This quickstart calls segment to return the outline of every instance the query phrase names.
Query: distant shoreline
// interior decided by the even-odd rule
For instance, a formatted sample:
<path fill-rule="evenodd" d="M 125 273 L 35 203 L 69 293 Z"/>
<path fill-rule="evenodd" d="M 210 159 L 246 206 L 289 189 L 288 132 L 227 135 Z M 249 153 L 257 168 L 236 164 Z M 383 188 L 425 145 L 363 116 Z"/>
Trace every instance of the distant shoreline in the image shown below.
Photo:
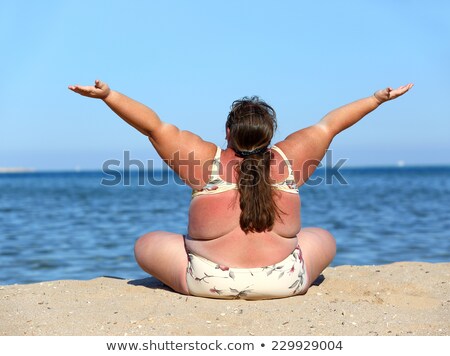
<path fill-rule="evenodd" d="M 0 174 L 15 173 L 32 173 L 37 171 L 33 168 L 17 167 L 0 167 Z"/>
<path fill-rule="evenodd" d="M 405 165 L 401 166 L 397 165 L 371 165 L 363 166 L 365 165 L 345 166 L 339 167 L 339 170 L 347 171 L 372 170 L 386 169 L 387 170 L 405 170 L 405 171 L 413 169 L 450 169 L 450 164 L 415 164 L 413 165 Z M 102 169 L 98 168 L 84 169 L 40 169 L 21 167 L 0 167 L 0 174 L 29 173 L 42 173 L 46 174 L 59 173 L 101 173 Z M 152 170 L 145 169 L 142 173 L 149 171 L 159 172 L 164 171 L 169 172 L 173 171 L 167 167 L 155 168 Z M 119 168 L 117 171 L 122 172 L 129 172 L 134 173 L 139 171 L 138 169 L 124 170 Z M 317 171 L 321 171 L 328 169 L 336 170 L 336 168 L 330 167 L 322 167 L 317 167 Z"/>

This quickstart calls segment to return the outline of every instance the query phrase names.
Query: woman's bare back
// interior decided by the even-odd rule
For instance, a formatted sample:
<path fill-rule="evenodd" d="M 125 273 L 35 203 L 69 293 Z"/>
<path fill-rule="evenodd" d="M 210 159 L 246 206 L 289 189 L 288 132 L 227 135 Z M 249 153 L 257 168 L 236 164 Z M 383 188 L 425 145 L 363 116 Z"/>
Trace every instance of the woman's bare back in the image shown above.
<path fill-rule="evenodd" d="M 300 195 L 276 191 L 274 198 L 278 207 L 282 210 L 281 217 L 282 221 L 276 220 L 272 230 L 262 233 L 251 233 L 245 234 L 239 226 L 240 212 L 238 190 L 230 190 L 222 193 L 198 196 L 192 199 L 189 211 L 189 221 L 188 236 L 186 240 L 186 246 L 189 251 L 221 264 L 236 267 L 259 267 L 273 264 L 281 260 L 291 253 L 297 244 L 297 235 L 301 227 L 300 214 Z M 236 179 L 231 165 L 240 162 L 231 148 L 222 151 L 220 160 L 221 164 L 221 177 L 224 181 L 235 183 Z M 271 165 L 271 178 L 276 182 L 284 181 L 288 174 L 288 170 L 283 158 L 274 150 Z"/>

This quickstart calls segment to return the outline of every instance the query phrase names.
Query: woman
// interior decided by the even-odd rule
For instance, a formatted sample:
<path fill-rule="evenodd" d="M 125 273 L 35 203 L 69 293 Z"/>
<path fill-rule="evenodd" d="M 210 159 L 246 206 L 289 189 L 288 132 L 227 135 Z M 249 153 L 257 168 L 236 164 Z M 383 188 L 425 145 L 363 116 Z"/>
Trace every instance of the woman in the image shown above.
<path fill-rule="evenodd" d="M 330 112 L 316 124 L 293 133 L 281 141 L 269 147 L 276 128 L 276 113 L 269 105 L 255 97 L 234 101 L 226 123 L 226 138 L 228 145 L 224 150 L 192 133 L 163 122 L 151 109 L 109 88 L 107 84 L 96 79 L 94 86 L 68 86 L 71 90 L 84 96 L 101 99 L 120 117 L 148 137 L 160 156 L 194 191 L 189 211 L 188 235 L 183 235 L 161 231 L 150 232 L 137 240 L 135 247 L 136 259 L 141 268 L 178 292 L 189 295 L 217 298 L 268 299 L 303 294 L 334 258 L 336 250 L 335 240 L 329 232 L 317 227 L 301 228 L 299 187 L 310 177 L 336 135 L 354 124 L 381 104 L 401 96 L 411 88 L 412 83 L 395 89 L 389 88 L 377 91 L 374 95 L 351 103 Z"/>

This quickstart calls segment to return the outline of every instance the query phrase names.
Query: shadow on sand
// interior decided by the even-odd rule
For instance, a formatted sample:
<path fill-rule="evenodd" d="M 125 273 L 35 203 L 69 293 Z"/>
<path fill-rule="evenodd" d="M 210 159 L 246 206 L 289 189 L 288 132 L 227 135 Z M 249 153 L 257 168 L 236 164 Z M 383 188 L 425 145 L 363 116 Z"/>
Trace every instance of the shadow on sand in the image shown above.
<path fill-rule="evenodd" d="M 140 279 L 132 280 L 128 281 L 127 284 L 137 286 L 141 286 L 146 287 L 152 289 L 160 289 L 174 292 L 173 291 L 172 289 L 154 277 L 152 276 L 148 276 L 150 277 Z M 312 284 L 311 286 L 319 286 L 325 279 L 325 277 L 321 274 Z M 105 277 L 110 278 L 114 278 L 123 279 L 116 277 L 106 276 Z"/>
<path fill-rule="evenodd" d="M 321 276 L 320 274 L 318 278 L 317 276 L 317 279 L 310 285 L 313 286 L 319 286 L 325 279 L 325 278 L 322 273 Z"/>
<path fill-rule="evenodd" d="M 132 280 L 128 281 L 127 284 L 137 286 L 142 286 L 153 289 L 161 289 L 174 292 L 173 291 L 173 290 L 160 281 L 154 277 L 152 276 L 148 276 L 150 277 L 140 279 Z"/>

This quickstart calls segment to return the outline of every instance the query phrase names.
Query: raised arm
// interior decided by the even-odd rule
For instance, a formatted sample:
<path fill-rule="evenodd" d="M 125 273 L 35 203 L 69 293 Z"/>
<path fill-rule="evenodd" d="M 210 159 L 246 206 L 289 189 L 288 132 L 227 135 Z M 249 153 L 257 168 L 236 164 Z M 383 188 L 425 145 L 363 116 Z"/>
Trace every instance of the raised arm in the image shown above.
<path fill-rule="evenodd" d="M 126 122 L 148 137 L 160 156 L 186 183 L 194 188 L 201 188 L 207 179 L 208 171 L 205 167 L 214 155 L 216 147 L 214 144 L 202 140 L 199 136 L 187 131 L 178 129 L 175 125 L 163 122 L 153 110 L 146 106 L 116 91 L 110 89 L 106 83 L 96 80 L 94 86 L 83 86 L 77 85 L 69 86 L 69 89 L 79 94 L 84 96 L 103 100 L 114 112 Z"/>
<path fill-rule="evenodd" d="M 382 104 L 387 101 L 392 100 L 402 95 L 412 88 L 413 84 L 409 84 L 396 89 L 388 88 L 377 91 L 370 97 L 364 98 L 338 108 L 328 113 L 316 124 L 293 133 L 277 144 L 286 154 L 288 158 L 292 159 L 298 185 L 302 185 L 312 174 L 324 156 L 334 137 L 341 132 L 353 125 Z"/>
<path fill-rule="evenodd" d="M 149 136 L 160 128 L 163 123 L 162 122 L 154 111 L 142 104 L 118 92 L 111 90 L 107 84 L 96 79 L 94 86 L 81 86 L 79 85 L 69 86 L 69 89 L 81 95 L 92 98 L 101 99 L 120 117 L 143 134 Z"/>
<path fill-rule="evenodd" d="M 353 125 L 369 113 L 376 109 L 380 105 L 388 100 L 392 100 L 402 95 L 412 88 L 413 84 L 409 84 L 404 86 L 400 87 L 395 90 L 389 87 L 385 89 L 377 91 L 371 96 L 348 104 L 334 110 L 325 115 L 319 123 L 321 125 L 327 130 L 329 130 L 331 135 L 334 136 Z"/>

